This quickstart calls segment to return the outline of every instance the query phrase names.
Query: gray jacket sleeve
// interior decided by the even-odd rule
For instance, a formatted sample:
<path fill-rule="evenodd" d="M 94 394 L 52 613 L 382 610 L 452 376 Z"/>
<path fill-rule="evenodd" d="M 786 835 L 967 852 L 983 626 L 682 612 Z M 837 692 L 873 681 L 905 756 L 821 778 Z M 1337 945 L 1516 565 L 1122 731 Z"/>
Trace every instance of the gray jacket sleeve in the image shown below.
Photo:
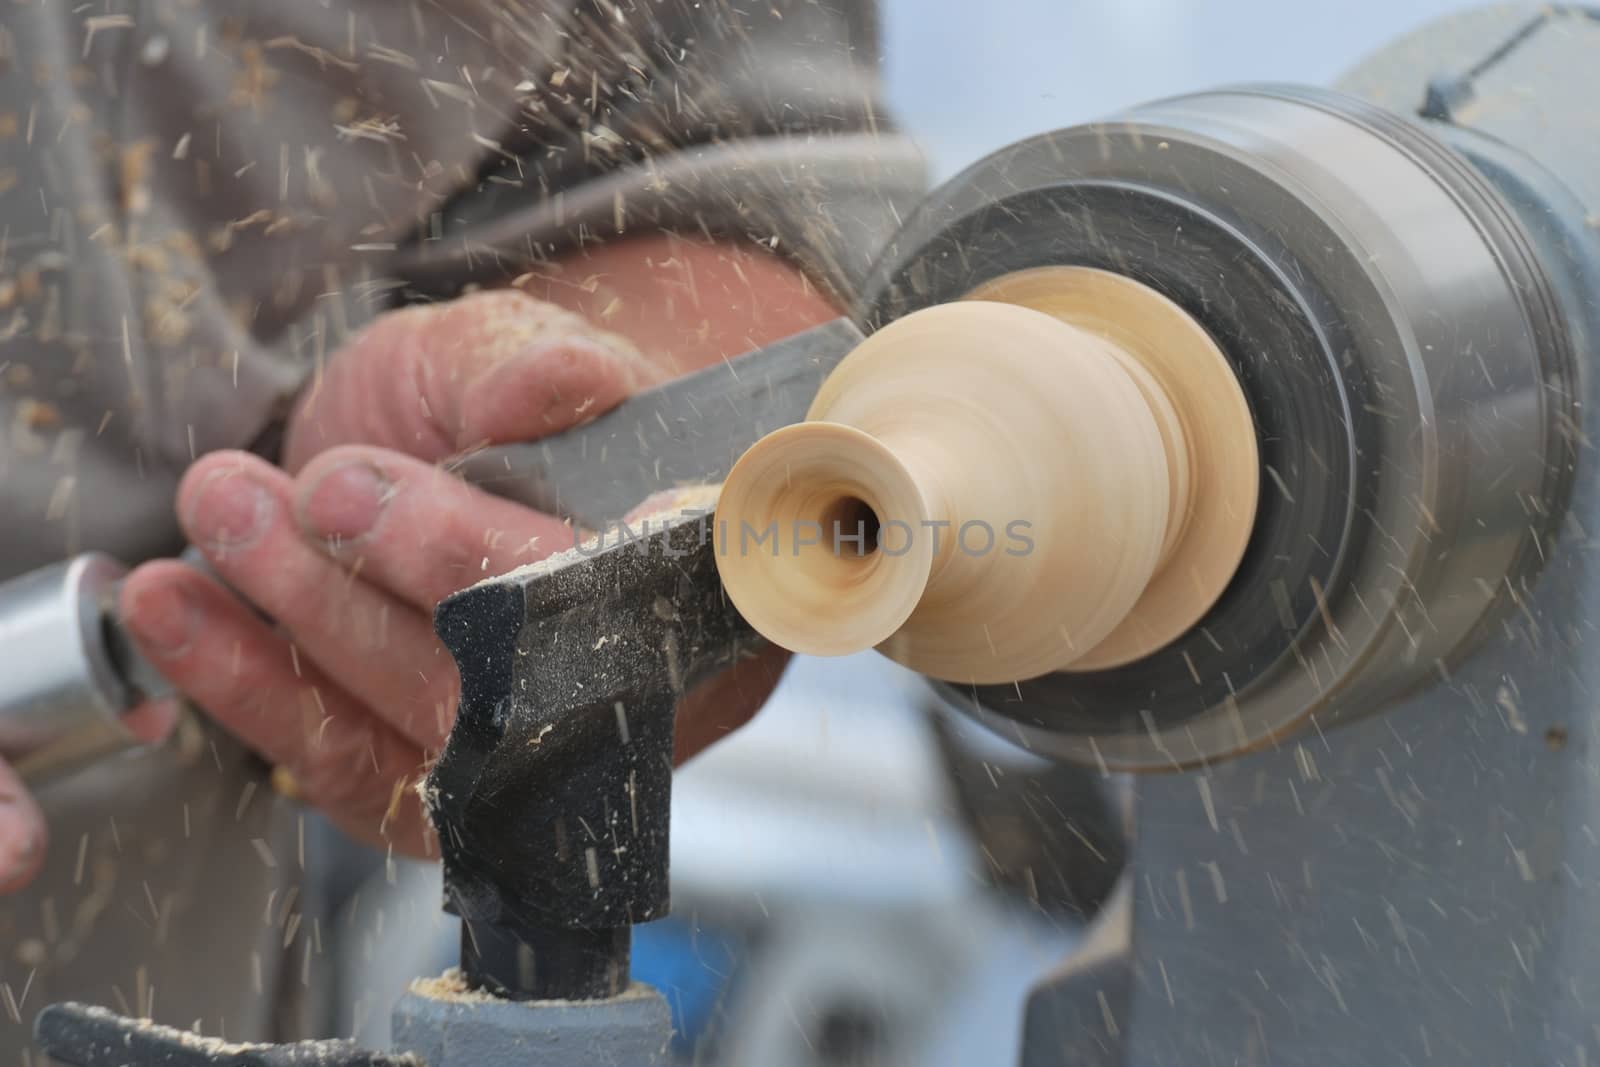
<path fill-rule="evenodd" d="M 874 15 L 869 4 L 778 0 L 600 0 L 268 3 L 243 0 L 138 0 L 124 5 L 6 4 L 0 11 L 0 577 L 91 547 L 135 561 L 175 547 L 171 494 L 183 467 L 203 451 L 258 443 L 306 376 L 366 320 L 407 293 L 443 294 L 488 272 L 511 276 L 580 242 L 662 229 L 753 237 L 797 258 L 819 281 L 847 299 L 896 214 L 921 192 L 922 171 L 914 150 L 891 130 L 879 102 Z"/>

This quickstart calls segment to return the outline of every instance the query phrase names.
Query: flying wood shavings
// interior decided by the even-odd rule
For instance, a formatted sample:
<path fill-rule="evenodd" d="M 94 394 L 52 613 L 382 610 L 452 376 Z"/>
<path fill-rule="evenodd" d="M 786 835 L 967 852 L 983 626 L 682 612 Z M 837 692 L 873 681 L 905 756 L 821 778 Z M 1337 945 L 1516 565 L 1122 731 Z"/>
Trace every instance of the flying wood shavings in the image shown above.
<path fill-rule="evenodd" d="M 378 44 L 368 45 L 367 57 L 382 63 L 389 64 L 413 71 L 418 69 L 417 60 L 410 54 Z"/>
<path fill-rule="evenodd" d="M 119 184 L 122 208 L 129 216 L 140 216 L 147 212 L 151 203 L 151 195 L 148 184 L 150 160 L 158 144 L 152 138 L 125 145 L 121 150 L 119 157 Z"/>
<path fill-rule="evenodd" d="M 429 78 L 425 78 L 420 81 L 426 93 L 436 92 L 446 97 L 471 106 L 476 105 L 476 99 L 471 91 L 461 86 L 451 83 Z"/>
<path fill-rule="evenodd" d="M 275 213 L 265 207 L 241 218 L 229 221 L 210 235 L 209 243 L 213 251 L 222 252 L 231 248 L 237 233 L 248 228 L 270 224 L 275 220 Z"/>
<path fill-rule="evenodd" d="M 77 481 L 74 476 L 65 476 L 58 480 L 47 505 L 45 518 L 49 521 L 58 521 L 65 517 L 67 513 L 75 492 Z"/>
<path fill-rule="evenodd" d="M 277 868 L 277 861 L 273 852 L 268 844 L 263 838 L 251 838 L 251 844 L 264 865 L 270 869 Z"/>
<path fill-rule="evenodd" d="M 397 118 L 369 117 L 358 122 L 347 124 L 335 124 L 335 128 L 341 140 L 367 140 L 383 143 L 406 140 Z"/>
<path fill-rule="evenodd" d="M 135 24 L 132 16 L 125 14 L 91 16 L 84 20 L 84 41 L 81 53 L 82 58 L 88 57 L 98 34 L 103 31 L 132 28 Z"/>
<path fill-rule="evenodd" d="M 307 44 L 292 36 L 281 36 L 264 42 L 264 46 L 267 50 L 284 49 L 294 49 L 311 57 L 322 67 L 333 65 L 352 72 L 359 70 L 358 64 L 341 58 L 323 48 Z"/>

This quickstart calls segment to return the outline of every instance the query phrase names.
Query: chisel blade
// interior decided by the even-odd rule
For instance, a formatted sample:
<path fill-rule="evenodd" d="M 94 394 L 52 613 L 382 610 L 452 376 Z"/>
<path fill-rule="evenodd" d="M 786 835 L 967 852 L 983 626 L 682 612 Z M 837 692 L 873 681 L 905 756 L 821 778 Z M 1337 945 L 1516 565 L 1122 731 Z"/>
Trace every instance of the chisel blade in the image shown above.
<path fill-rule="evenodd" d="M 682 485 L 721 481 L 744 451 L 770 431 L 802 420 L 825 377 L 864 337 L 849 319 L 840 318 L 632 397 L 594 421 L 539 442 L 493 447 L 469 454 L 451 465 L 458 476 L 496 495 L 596 530 L 621 518 L 652 493 Z"/>

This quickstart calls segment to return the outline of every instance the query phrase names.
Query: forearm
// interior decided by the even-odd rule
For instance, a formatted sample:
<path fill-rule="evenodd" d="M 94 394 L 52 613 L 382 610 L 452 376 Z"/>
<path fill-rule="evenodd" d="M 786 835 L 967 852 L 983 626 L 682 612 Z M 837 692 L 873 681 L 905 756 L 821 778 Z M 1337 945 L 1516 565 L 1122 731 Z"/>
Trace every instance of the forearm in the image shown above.
<path fill-rule="evenodd" d="M 306 384 L 294 408 L 281 458 L 286 470 L 297 471 L 316 454 L 341 444 L 366 443 L 396 448 L 436 462 L 472 448 L 526 440 L 549 433 L 549 410 L 598 414 L 628 394 L 750 350 L 835 316 L 837 311 L 797 268 L 763 248 L 747 244 L 651 236 L 620 241 L 566 256 L 516 281 L 522 295 L 502 290 L 462 300 L 417 306 L 379 318 Z"/>
<path fill-rule="evenodd" d="M 567 255 L 552 265 L 518 279 L 518 287 L 532 296 L 574 311 L 600 327 L 623 336 L 636 345 L 663 379 L 679 376 L 767 344 L 837 316 L 841 311 L 793 263 L 752 242 L 650 235 L 603 243 Z"/>

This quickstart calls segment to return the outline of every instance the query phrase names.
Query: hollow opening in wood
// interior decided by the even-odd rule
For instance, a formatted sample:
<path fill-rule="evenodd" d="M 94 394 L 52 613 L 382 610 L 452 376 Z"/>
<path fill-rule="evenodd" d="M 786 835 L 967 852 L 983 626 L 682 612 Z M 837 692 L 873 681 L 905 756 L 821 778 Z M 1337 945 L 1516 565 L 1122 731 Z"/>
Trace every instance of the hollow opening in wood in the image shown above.
<path fill-rule="evenodd" d="M 760 632 L 785 647 L 821 655 L 837 655 L 874 646 L 899 629 L 924 592 L 934 557 L 926 538 L 906 537 L 903 530 L 919 530 L 930 515 L 913 476 L 881 442 L 849 426 L 809 421 L 776 431 L 748 450 L 731 473 L 718 504 L 718 565 L 730 598 Z"/>
<path fill-rule="evenodd" d="M 872 506 L 857 495 L 842 494 L 825 507 L 820 521 L 826 543 L 841 557 L 867 557 L 878 551 L 881 519 Z"/>

